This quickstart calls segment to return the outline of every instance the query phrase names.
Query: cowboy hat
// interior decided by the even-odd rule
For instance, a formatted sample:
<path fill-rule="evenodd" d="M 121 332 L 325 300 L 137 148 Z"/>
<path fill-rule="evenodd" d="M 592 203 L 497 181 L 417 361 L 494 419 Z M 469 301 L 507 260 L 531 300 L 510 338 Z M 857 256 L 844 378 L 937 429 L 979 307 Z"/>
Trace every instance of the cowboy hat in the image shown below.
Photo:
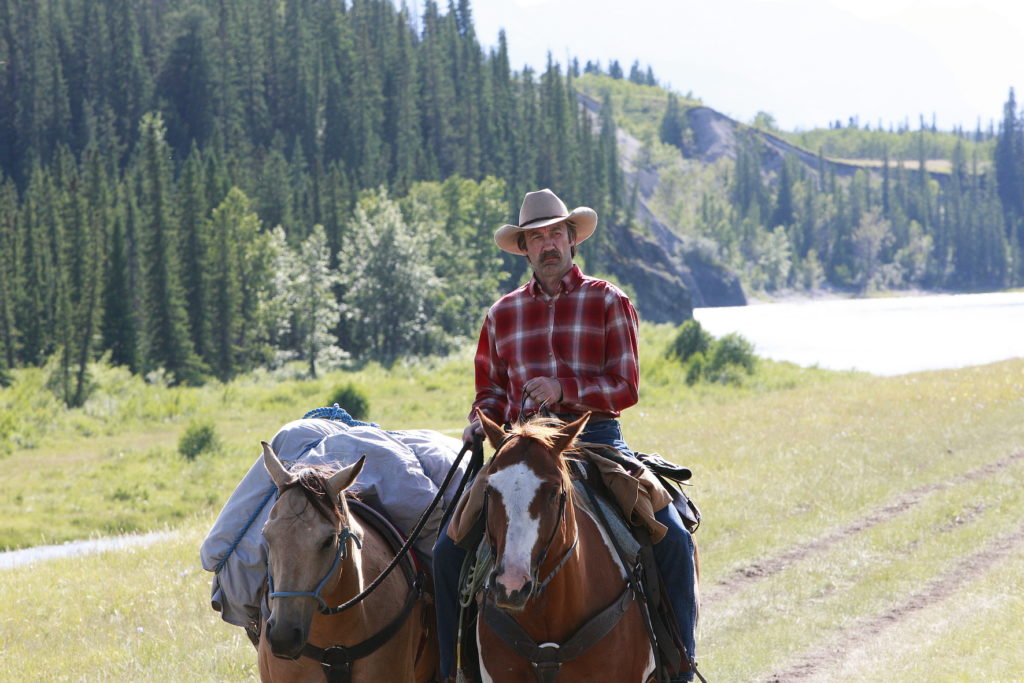
<path fill-rule="evenodd" d="M 519 247 L 518 236 L 525 231 L 544 227 L 565 221 L 571 222 L 575 230 L 575 245 L 580 244 L 593 234 L 597 223 L 597 213 L 589 207 L 578 207 L 569 213 L 566 206 L 549 188 L 538 191 L 526 193 L 520 211 L 518 225 L 505 224 L 494 233 L 494 241 L 504 251 L 523 256 L 527 253 Z"/>

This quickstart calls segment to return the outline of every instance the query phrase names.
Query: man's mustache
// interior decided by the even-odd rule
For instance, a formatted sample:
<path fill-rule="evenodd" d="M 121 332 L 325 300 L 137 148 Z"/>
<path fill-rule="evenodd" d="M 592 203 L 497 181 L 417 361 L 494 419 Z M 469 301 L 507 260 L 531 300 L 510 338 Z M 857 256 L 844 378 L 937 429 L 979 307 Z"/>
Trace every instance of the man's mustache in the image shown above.
<path fill-rule="evenodd" d="M 559 252 L 557 250 L 545 252 L 541 254 L 541 261 L 544 262 L 550 260 L 560 260 L 561 256 Z"/>

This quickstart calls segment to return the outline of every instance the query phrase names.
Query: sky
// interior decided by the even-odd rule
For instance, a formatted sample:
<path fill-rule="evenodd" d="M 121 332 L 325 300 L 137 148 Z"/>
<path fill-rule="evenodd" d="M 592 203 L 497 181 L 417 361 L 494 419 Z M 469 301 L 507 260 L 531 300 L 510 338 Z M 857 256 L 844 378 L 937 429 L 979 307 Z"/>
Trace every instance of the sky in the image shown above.
<path fill-rule="evenodd" d="M 499 29 L 506 29 L 512 67 L 545 67 L 548 52 L 564 66 L 570 58 L 599 61 L 605 69 L 616 58 L 627 73 L 634 60 L 651 67 L 658 81 L 680 94 L 692 93 L 708 106 L 747 123 L 761 110 L 771 114 L 783 130 L 810 129 L 857 116 L 861 125 L 918 124 L 921 115 L 944 131 L 959 125 L 969 130 L 1000 120 L 1010 86 L 1019 91 L 1024 82 L 1024 0 L 620 0 L 471 0 L 477 37 L 485 49 L 496 45 Z M 423 1 L 407 0 L 413 9 Z"/>

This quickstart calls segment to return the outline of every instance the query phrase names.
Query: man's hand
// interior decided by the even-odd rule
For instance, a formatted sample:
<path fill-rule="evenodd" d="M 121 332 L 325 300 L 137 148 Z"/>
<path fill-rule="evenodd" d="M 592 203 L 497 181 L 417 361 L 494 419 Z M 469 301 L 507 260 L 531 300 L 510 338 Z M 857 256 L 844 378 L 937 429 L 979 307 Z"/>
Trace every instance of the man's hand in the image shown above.
<path fill-rule="evenodd" d="M 476 437 L 483 438 L 484 434 L 481 422 L 478 420 L 472 420 L 464 430 L 462 439 L 464 443 L 472 443 Z"/>
<path fill-rule="evenodd" d="M 563 396 L 562 388 L 560 383 L 556 378 L 550 377 L 536 377 L 527 381 L 524 385 L 524 391 L 527 396 L 532 399 L 540 406 L 551 405 L 560 402 Z"/>

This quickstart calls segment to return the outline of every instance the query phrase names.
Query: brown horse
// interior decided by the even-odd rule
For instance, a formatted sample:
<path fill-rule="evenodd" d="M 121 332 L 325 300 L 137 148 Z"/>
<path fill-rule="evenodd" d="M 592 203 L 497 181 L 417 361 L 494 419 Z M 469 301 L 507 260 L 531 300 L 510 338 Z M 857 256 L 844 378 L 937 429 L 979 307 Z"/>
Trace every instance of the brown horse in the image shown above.
<path fill-rule="evenodd" d="M 324 613 L 359 594 L 393 558 L 392 548 L 376 528 L 352 514 L 345 493 L 359 475 L 363 460 L 329 475 L 311 468 L 289 473 L 268 444 L 263 442 L 265 464 L 279 490 L 279 498 L 272 509 L 263 531 L 268 547 L 270 577 L 269 618 L 262 624 L 258 652 L 262 681 L 303 681 L 346 680 L 376 683 L 383 681 L 432 681 L 436 675 L 436 640 L 432 629 L 433 617 L 418 592 L 414 595 L 402 572 L 395 571 L 365 599 L 339 614 Z M 357 649 L 356 655 L 372 650 L 354 661 L 340 647 Z M 325 669 L 318 660 L 326 654 L 333 666 Z"/>
<path fill-rule="evenodd" d="M 484 510 L 486 539 L 493 551 L 495 568 L 479 599 L 480 615 L 477 626 L 481 673 L 486 681 L 592 681 L 641 682 L 650 680 L 655 670 L 655 659 L 637 598 L 633 594 L 627 575 L 603 529 L 583 506 L 577 505 L 563 454 L 568 451 L 590 415 L 561 426 L 536 421 L 518 426 L 509 435 L 485 416 L 481 416 L 485 434 L 497 453 L 487 468 Z"/>

